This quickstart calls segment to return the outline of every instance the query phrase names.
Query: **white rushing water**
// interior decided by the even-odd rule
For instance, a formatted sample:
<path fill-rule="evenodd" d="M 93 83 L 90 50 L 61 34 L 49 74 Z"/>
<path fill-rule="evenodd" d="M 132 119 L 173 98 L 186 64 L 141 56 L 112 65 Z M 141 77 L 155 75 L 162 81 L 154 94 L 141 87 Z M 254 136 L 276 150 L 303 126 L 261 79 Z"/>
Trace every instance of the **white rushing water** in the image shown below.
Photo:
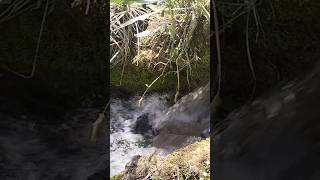
<path fill-rule="evenodd" d="M 125 165 L 130 161 L 133 156 L 138 155 L 143 155 L 155 152 L 155 148 L 151 147 L 151 135 L 149 138 L 140 134 L 135 134 L 131 131 L 136 122 L 138 117 L 142 115 L 147 113 L 150 121 L 154 120 L 164 114 L 168 107 L 167 101 L 168 95 L 163 95 L 156 94 L 145 97 L 140 107 L 139 107 L 138 103 L 139 97 L 135 97 L 129 100 L 111 99 L 110 114 L 110 126 L 111 131 L 110 138 L 110 163 L 110 176 L 114 176 L 125 169 Z"/>

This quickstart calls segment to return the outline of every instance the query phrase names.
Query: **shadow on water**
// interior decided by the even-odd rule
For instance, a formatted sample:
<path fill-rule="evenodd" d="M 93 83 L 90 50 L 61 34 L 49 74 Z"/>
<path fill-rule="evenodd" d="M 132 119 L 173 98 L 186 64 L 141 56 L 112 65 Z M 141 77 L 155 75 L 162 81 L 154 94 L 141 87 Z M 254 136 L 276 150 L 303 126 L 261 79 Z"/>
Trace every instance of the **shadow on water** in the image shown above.
<path fill-rule="evenodd" d="M 99 115 L 100 109 L 75 107 L 72 103 L 72 99 L 60 95 L 37 80 L 31 79 L 21 79 L 21 78 L 4 74 L 0 79 L 0 150 L 1 154 L 0 167 L 0 179 L 22 179 L 31 180 L 46 179 L 50 180 L 61 179 L 67 179 L 88 180 L 93 178 L 100 179 L 107 178 L 108 156 L 106 152 L 106 136 L 101 138 L 96 144 L 89 141 L 91 125 Z"/>

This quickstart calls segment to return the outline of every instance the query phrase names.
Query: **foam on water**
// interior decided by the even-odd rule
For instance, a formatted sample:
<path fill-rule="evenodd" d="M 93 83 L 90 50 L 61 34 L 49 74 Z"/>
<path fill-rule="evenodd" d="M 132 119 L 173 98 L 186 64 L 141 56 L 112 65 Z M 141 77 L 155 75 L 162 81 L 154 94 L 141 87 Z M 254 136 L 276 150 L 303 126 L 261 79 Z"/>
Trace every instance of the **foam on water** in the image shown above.
<path fill-rule="evenodd" d="M 110 170 L 110 175 L 112 176 L 117 174 L 125 169 L 125 165 L 130 161 L 133 156 L 138 155 L 143 155 L 155 152 L 155 148 L 151 147 L 151 143 L 150 138 L 146 138 L 145 136 L 139 134 L 135 134 L 131 131 L 133 126 L 137 120 L 138 117 L 146 113 L 147 113 L 151 121 L 159 117 L 164 114 L 168 107 L 167 101 L 168 95 L 163 95 L 156 94 L 146 97 L 140 107 L 138 104 L 139 97 L 135 97 L 129 100 L 111 99 L 110 114 L 110 126 L 111 131 L 110 140 L 110 163 L 111 161 Z"/>

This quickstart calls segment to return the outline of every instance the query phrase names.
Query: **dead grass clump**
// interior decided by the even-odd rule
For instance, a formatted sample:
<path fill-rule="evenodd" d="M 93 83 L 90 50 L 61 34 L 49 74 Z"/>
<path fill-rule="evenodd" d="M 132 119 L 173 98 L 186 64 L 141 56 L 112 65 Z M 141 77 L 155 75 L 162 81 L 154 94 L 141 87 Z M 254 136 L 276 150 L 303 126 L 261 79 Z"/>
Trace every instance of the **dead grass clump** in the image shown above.
<path fill-rule="evenodd" d="M 151 155 L 145 156 L 140 158 L 135 169 L 135 173 L 134 177 L 141 179 L 147 178 L 154 179 L 210 179 L 210 139 L 205 139 L 207 140 L 200 141 L 187 146 L 165 157 L 163 157 L 156 155 Z"/>
<path fill-rule="evenodd" d="M 162 13 L 150 17 L 148 24 L 148 28 L 143 32 L 136 35 L 140 40 L 140 50 L 134 60 L 137 65 L 142 64 L 146 65 L 154 70 L 163 71 L 173 71 L 176 73 L 183 68 L 190 67 L 190 63 L 199 60 L 201 56 L 200 49 L 209 49 L 209 23 L 210 19 L 209 10 L 209 0 L 175 0 L 177 1 L 167 0 L 163 6 Z M 150 60 L 143 56 L 145 51 L 149 52 L 151 50 L 155 56 L 150 56 Z M 204 37 L 197 37 L 197 31 L 201 31 L 202 35 L 207 37 L 200 43 L 196 41 Z"/>
<path fill-rule="evenodd" d="M 130 5 L 111 3 L 110 10 L 110 49 L 111 57 L 110 61 L 112 66 L 120 62 L 124 64 L 131 58 L 133 57 L 136 45 L 136 41 L 135 34 L 145 29 L 146 23 L 145 19 L 141 16 L 148 13 L 148 10 L 140 6 L 132 4 Z"/>
<path fill-rule="evenodd" d="M 219 36 L 228 28 L 232 26 L 234 22 L 241 18 L 241 17 L 246 16 L 245 30 L 246 30 L 245 34 L 247 55 L 248 59 L 248 64 L 254 81 L 254 85 L 252 89 L 251 98 L 254 96 L 256 87 L 256 76 L 252 60 L 250 48 L 250 38 L 249 29 L 250 19 L 253 16 L 255 27 L 255 42 L 257 42 L 261 35 L 264 36 L 264 33 L 260 19 L 259 13 L 257 7 L 262 1 L 254 0 L 239 0 L 235 1 L 233 0 L 229 0 L 219 1 L 213 0 L 212 2 L 213 6 L 215 27 L 214 30 L 216 37 L 217 61 L 218 59 L 217 68 L 217 76 L 218 81 L 216 89 L 215 96 L 218 97 L 220 93 L 221 85 L 221 73 L 222 66 L 221 68 L 222 61 Z M 221 21 L 223 23 L 217 23 Z"/>
<path fill-rule="evenodd" d="M 150 70 L 158 71 L 159 76 L 151 82 L 147 83 L 147 88 L 139 102 L 141 102 L 144 96 L 151 86 L 159 80 L 170 74 L 177 76 L 176 101 L 178 97 L 180 88 L 180 79 L 186 77 L 180 77 L 181 71 L 186 69 L 187 73 L 187 81 L 189 85 L 189 76 L 191 75 L 192 68 L 191 64 L 200 61 L 202 56 L 209 50 L 209 45 L 210 37 L 209 30 L 210 15 L 209 11 L 210 7 L 210 0 L 168 0 L 159 5 L 155 6 L 149 5 L 146 8 L 138 4 L 123 5 L 117 4 L 111 4 L 110 13 L 110 29 L 111 33 L 110 37 L 111 55 L 111 68 L 115 65 L 120 64 L 123 66 L 120 81 L 121 86 L 122 77 L 126 64 L 131 63 L 146 67 Z"/>

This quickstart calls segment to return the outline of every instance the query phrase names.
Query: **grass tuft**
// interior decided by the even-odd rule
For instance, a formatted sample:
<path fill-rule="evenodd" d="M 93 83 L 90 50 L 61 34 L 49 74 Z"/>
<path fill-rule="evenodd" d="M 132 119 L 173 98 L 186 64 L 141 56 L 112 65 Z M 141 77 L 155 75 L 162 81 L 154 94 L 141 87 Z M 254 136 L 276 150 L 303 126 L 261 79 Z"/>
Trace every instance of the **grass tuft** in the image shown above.
<path fill-rule="evenodd" d="M 186 78 L 188 86 L 190 87 L 190 81 L 192 74 L 192 65 L 201 62 L 206 50 L 209 49 L 209 27 L 210 25 L 209 0 L 167 0 L 161 5 L 156 6 L 150 5 L 143 8 L 138 4 L 125 5 L 113 4 L 111 8 L 111 35 L 110 37 L 112 58 L 110 60 L 112 68 L 117 65 L 122 65 L 124 73 L 126 67 L 129 63 L 134 65 L 143 67 L 154 72 L 159 75 L 151 81 L 146 83 L 147 87 L 140 100 L 141 103 L 144 96 L 152 86 L 159 80 L 171 75 L 175 75 L 177 83 L 175 100 L 177 100 L 180 94 L 180 90 L 182 85 L 182 78 Z M 120 86 L 122 81 L 122 76 L 120 79 Z"/>

